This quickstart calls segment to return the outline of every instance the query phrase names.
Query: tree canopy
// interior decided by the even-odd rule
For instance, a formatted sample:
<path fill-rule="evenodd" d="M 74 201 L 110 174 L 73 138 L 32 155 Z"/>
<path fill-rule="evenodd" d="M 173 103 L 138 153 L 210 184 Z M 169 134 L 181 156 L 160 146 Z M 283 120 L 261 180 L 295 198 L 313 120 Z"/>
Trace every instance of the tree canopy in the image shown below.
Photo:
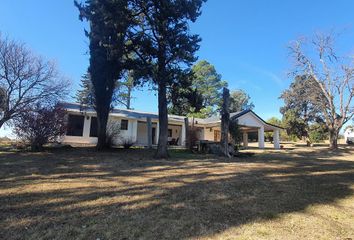
<path fill-rule="evenodd" d="M 294 75 L 306 76 L 309 96 L 315 97 L 311 102 L 320 112 L 325 122 L 329 132 L 330 144 L 330 148 L 336 149 L 338 146 L 337 142 L 340 131 L 343 125 L 353 118 L 354 114 L 354 106 L 352 100 L 354 96 L 354 75 L 353 58 L 342 56 L 338 56 L 335 47 L 335 39 L 334 34 L 317 34 L 309 40 L 302 38 L 292 43 L 290 47 L 290 53 L 294 61 Z"/>
<path fill-rule="evenodd" d="M 288 134 L 292 135 L 296 135 L 300 139 L 308 139 L 310 129 L 310 125 L 314 123 L 323 123 L 323 116 L 321 113 L 320 107 L 315 103 L 320 101 L 322 95 L 319 89 L 314 81 L 311 77 L 304 75 L 300 76 L 296 76 L 293 83 L 290 85 L 289 89 L 285 90 L 280 97 L 280 98 L 284 100 L 285 105 L 281 107 L 280 111 L 283 115 L 284 126 L 287 130 Z"/>
<path fill-rule="evenodd" d="M 195 53 L 199 48 L 200 37 L 195 34 L 191 34 L 189 30 L 189 24 L 196 21 L 201 12 L 201 7 L 204 0 L 185 0 L 175 1 L 163 0 L 159 1 L 149 0 L 134 0 L 132 5 L 136 13 L 136 18 L 137 26 L 131 35 L 131 46 L 134 50 L 136 54 L 144 64 L 141 75 L 143 79 L 155 85 L 158 91 L 159 126 L 160 128 L 158 146 L 156 158 L 164 158 L 168 157 L 167 147 L 168 125 L 167 105 L 168 101 L 167 97 L 168 91 L 172 86 L 179 87 L 181 79 L 185 76 L 189 74 L 189 66 L 196 60 Z"/>
<path fill-rule="evenodd" d="M 198 117 L 208 117 L 216 113 L 217 110 L 221 108 L 222 100 L 222 89 L 228 85 L 226 81 L 223 81 L 220 74 L 216 70 L 214 66 L 205 60 L 202 60 L 193 65 L 191 72 L 183 82 L 183 86 L 172 89 L 170 106 L 169 111 L 174 114 Z"/>
<path fill-rule="evenodd" d="M 0 35 L 0 129 L 5 123 L 9 123 L 21 115 L 19 114 L 32 110 L 39 101 L 42 104 L 52 104 L 60 100 L 64 99 L 68 92 L 69 81 L 62 77 L 54 63 L 34 54 L 25 44 L 5 38 Z"/>
<path fill-rule="evenodd" d="M 133 23 L 131 10 L 129 7 L 129 2 L 125 0 L 108 0 L 104 1 L 96 0 L 86 0 L 84 4 L 80 4 L 76 0 L 75 3 L 80 12 L 79 16 L 81 20 L 87 20 L 90 25 L 90 30 L 85 32 L 89 39 L 90 64 L 88 70 L 94 92 L 94 106 L 97 112 L 98 128 L 98 138 L 97 149 L 101 150 L 107 147 L 106 140 L 106 132 L 109 112 L 112 107 L 112 102 L 117 81 L 122 77 L 124 71 L 128 66 L 129 58 L 127 58 L 129 52 L 127 47 L 128 37 L 128 33 Z"/>
<path fill-rule="evenodd" d="M 254 104 L 251 102 L 250 97 L 244 90 L 239 89 L 231 91 L 230 96 L 230 112 L 237 112 L 249 109 L 251 110 L 254 108 Z"/>

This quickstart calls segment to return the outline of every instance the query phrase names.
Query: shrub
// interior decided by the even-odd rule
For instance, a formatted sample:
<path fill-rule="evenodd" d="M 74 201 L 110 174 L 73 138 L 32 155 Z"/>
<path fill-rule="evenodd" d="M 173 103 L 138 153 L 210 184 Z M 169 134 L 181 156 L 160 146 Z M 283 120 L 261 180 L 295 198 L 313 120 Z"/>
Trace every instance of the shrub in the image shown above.
<path fill-rule="evenodd" d="M 106 140 L 107 146 L 111 148 L 116 145 L 117 145 L 118 140 L 120 139 L 120 135 L 121 131 L 120 132 L 121 127 L 119 123 L 117 121 L 109 120 L 107 124 L 106 135 Z"/>
<path fill-rule="evenodd" d="M 128 149 L 132 147 L 134 145 L 134 141 L 133 143 L 132 139 L 124 139 L 122 142 L 122 147 L 123 145 L 124 149 Z"/>
<path fill-rule="evenodd" d="M 43 149 L 43 145 L 51 141 L 56 141 L 60 136 L 64 135 L 66 129 L 65 118 L 65 110 L 57 106 L 52 107 L 48 106 L 42 106 L 38 103 L 33 110 L 22 111 L 14 121 L 14 132 L 20 140 L 30 145 L 32 151 L 40 151 Z"/>

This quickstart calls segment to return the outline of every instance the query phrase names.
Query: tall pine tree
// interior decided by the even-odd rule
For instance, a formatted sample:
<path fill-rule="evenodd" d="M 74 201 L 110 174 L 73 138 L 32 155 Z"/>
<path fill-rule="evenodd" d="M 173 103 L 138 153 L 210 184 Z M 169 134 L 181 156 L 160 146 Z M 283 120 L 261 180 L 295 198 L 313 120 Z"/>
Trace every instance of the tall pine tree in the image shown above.
<path fill-rule="evenodd" d="M 128 7 L 128 1 L 124 0 L 87 0 L 82 5 L 75 0 L 75 4 L 78 8 L 80 12 L 80 20 L 86 19 L 90 25 L 90 31 L 85 33 L 89 39 L 90 65 L 88 70 L 91 78 L 92 86 L 94 90 L 94 106 L 97 112 L 98 128 L 98 138 L 97 149 L 100 150 L 107 148 L 106 135 L 108 116 L 111 108 L 112 100 L 117 79 L 121 78 L 125 68 L 127 35 L 131 25 L 131 14 Z"/>
<path fill-rule="evenodd" d="M 200 9 L 204 0 L 181 0 L 177 1 L 165 0 L 134 0 L 134 4 L 139 14 L 137 18 L 140 22 L 140 29 L 133 39 L 132 43 L 136 46 L 136 54 L 144 60 L 147 65 L 146 78 L 151 80 L 153 84 L 157 87 L 158 93 L 159 125 L 159 138 L 156 158 L 168 158 L 167 146 L 168 138 L 168 112 L 167 107 L 168 101 L 167 97 L 168 89 L 184 75 L 188 72 L 188 68 L 196 59 L 194 55 L 199 48 L 199 43 L 201 40 L 198 35 L 191 34 L 189 30 L 189 22 L 195 22 L 201 13 Z"/>

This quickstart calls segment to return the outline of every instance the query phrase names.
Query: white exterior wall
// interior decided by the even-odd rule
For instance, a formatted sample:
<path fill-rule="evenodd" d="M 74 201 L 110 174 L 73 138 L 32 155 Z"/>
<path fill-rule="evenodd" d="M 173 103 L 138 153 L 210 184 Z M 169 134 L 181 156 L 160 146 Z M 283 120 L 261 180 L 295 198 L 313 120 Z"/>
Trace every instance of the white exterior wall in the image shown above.
<path fill-rule="evenodd" d="M 170 138 L 173 138 L 177 140 L 178 137 L 179 139 L 179 145 L 181 140 L 182 125 L 180 126 L 173 125 L 169 125 L 168 128 L 169 129 L 173 130 L 172 131 L 172 137 Z"/>
<path fill-rule="evenodd" d="M 120 144 L 125 140 L 129 140 L 139 145 L 145 146 L 148 144 L 147 137 L 147 126 L 145 119 L 140 122 L 134 118 L 127 118 L 115 116 L 110 116 L 110 120 L 118 122 L 119 124 L 122 119 L 128 120 L 128 130 L 121 130 L 119 140 L 116 144 Z M 251 112 L 243 115 L 238 118 L 238 123 L 241 125 L 253 128 L 259 130 L 259 147 L 264 148 L 264 141 L 260 140 L 264 138 L 264 130 L 271 131 L 271 130 L 275 131 L 274 134 L 275 142 L 274 147 L 279 149 L 279 129 L 270 126 L 264 123 L 261 119 Z M 89 144 L 97 144 L 97 138 L 89 136 L 90 132 L 91 118 L 97 114 L 92 113 L 70 112 L 71 115 L 75 115 L 84 116 L 83 136 L 64 136 L 62 142 L 68 143 Z M 185 133 L 184 122 L 176 121 L 172 121 L 167 128 L 172 130 L 172 136 L 168 140 L 179 139 L 178 145 L 185 145 Z M 200 140 L 205 140 L 214 141 L 215 130 L 220 131 L 220 127 L 215 125 L 219 123 L 214 124 L 214 127 L 209 128 L 207 124 L 200 123 L 195 126 L 198 128 L 198 136 Z M 159 126 L 157 119 L 153 119 L 152 128 L 155 128 L 155 140 L 153 144 L 158 144 Z M 350 134 L 354 136 L 354 132 Z"/>
<path fill-rule="evenodd" d="M 203 134 L 200 135 L 204 138 L 200 138 L 203 140 L 214 141 L 214 132 L 215 130 L 220 131 L 220 127 L 212 127 L 210 131 L 210 127 L 205 127 L 207 128 L 204 128 Z"/>
<path fill-rule="evenodd" d="M 259 128 L 263 127 L 264 123 L 262 122 L 252 114 L 245 114 L 238 118 L 238 123 L 239 125 L 243 125 L 245 126 Z"/>
<path fill-rule="evenodd" d="M 93 114 L 86 114 L 84 119 L 83 136 L 64 136 L 62 142 L 67 143 L 89 144 L 96 144 L 97 142 L 97 137 L 90 137 L 91 118 L 97 116 Z M 125 140 L 129 140 L 135 142 L 136 142 L 137 138 L 136 134 L 137 132 L 137 120 L 133 119 L 129 119 L 117 117 L 110 117 L 109 120 L 110 121 L 118 122 L 119 124 L 122 119 L 128 120 L 128 130 L 120 130 L 120 138 L 116 140 L 116 144 L 120 144 Z M 78 115 L 82 116 L 82 114 L 78 113 L 70 113 L 70 115 Z"/>
<path fill-rule="evenodd" d="M 91 137 L 89 137 L 90 128 L 91 120 L 91 116 L 92 118 L 93 114 L 84 114 L 86 115 L 79 113 L 70 113 L 70 115 L 73 115 L 84 116 L 84 123 L 83 132 L 83 136 L 64 136 L 62 142 L 67 143 L 89 144 L 96 144 L 97 142 L 97 138 Z"/>
<path fill-rule="evenodd" d="M 148 144 L 148 140 L 147 123 L 145 122 L 137 122 L 137 139 L 136 144 L 138 145 L 147 146 Z M 156 123 L 152 123 L 152 128 L 155 128 L 155 141 L 156 141 L 157 138 L 156 135 L 158 133 L 157 128 L 158 127 Z M 157 143 L 157 142 L 153 142 L 153 144 Z"/>

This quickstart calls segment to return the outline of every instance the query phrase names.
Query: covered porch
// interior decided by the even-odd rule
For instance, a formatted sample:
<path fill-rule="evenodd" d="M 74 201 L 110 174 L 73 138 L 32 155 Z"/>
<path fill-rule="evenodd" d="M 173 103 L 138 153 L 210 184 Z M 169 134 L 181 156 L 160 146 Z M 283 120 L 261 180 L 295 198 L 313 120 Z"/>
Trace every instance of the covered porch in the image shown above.
<path fill-rule="evenodd" d="M 137 124 L 137 129 L 136 134 L 137 138 L 136 145 L 141 146 L 152 147 L 158 145 L 159 135 L 159 124 L 158 119 L 151 118 L 147 117 L 145 121 L 140 119 Z M 169 116 L 168 129 L 168 145 L 172 147 L 178 146 L 183 147 L 185 146 L 186 138 L 186 131 L 185 124 L 182 117 L 182 119 L 173 120 Z"/>
<path fill-rule="evenodd" d="M 252 111 L 250 110 L 246 110 L 238 113 L 232 113 L 230 119 L 238 122 L 239 127 L 242 134 L 242 143 L 243 147 L 247 148 L 249 144 L 250 136 L 255 136 L 258 143 L 258 148 L 263 149 L 265 148 L 265 132 L 272 132 L 273 138 L 273 145 L 275 149 L 280 149 L 280 133 L 281 127 L 270 124 L 266 122 Z M 218 142 L 221 140 L 221 132 L 220 128 L 221 122 L 219 119 L 208 119 L 204 120 L 198 119 L 195 120 L 195 124 L 198 128 L 202 128 L 202 133 L 199 139 L 202 140 Z"/>

